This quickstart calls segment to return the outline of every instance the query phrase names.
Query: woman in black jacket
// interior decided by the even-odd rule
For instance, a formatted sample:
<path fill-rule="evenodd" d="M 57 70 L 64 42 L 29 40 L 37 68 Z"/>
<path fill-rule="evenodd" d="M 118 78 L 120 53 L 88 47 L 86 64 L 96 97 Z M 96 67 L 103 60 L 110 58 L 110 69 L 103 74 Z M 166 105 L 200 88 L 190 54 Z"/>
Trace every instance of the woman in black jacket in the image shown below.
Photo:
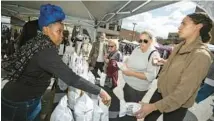
<path fill-rule="evenodd" d="M 15 53 L 4 62 L 2 61 L 3 69 L 9 71 L 9 75 L 8 79 L 10 80 L 4 87 L 2 91 L 1 105 L 2 111 L 2 120 L 23 121 L 32 121 L 37 116 L 41 109 L 41 97 L 50 83 L 50 78 L 54 75 L 60 78 L 67 84 L 93 94 L 99 95 L 104 103 L 109 105 L 111 98 L 104 90 L 99 87 L 94 85 L 86 80 L 77 75 L 67 66 L 63 63 L 57 51 L 57 47 L 61 42 L 63 38 L 63 25 L 62 20 L 66 19 L 63 11 L 60 7 L 53 5 L 47 4 L 41 6 L 40 11 L 40 16 L 38 21 L 39 27 L 42 32 L 38 32 L 37 36 L 29 41 L 19 49 L 19 51 Z"/>

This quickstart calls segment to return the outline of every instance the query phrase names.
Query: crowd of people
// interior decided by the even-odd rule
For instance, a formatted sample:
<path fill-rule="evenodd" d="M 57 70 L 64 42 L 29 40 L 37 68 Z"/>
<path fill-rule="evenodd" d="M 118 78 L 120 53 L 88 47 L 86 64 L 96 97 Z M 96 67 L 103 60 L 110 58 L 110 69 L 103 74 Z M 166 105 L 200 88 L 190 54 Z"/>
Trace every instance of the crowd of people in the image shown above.
<path fill-rule="evenodd" d="M 48 4 L 41 6 L 38 20 L 28 22 L 24 26 L 20 35 L 15 31 L 12 38 L 9 30 L 5 31 L 2 37 L 5 41 L 2 45 L 2 69 L 8 72 L 6 79 L 10 81 L 3 87 L 1 100 L 2 116 L 2 121 L 37 121 L 41 120 L 39 115 L 42 108 L 41 103 L 41 99 L 50 83 L 50 77 L 58 77 L 68 85 L 96 95 L 100 96 L 104 104 L 109 106 L 109 112 L 113 111 L 118 111 L 114 117 L 119 121 L 135 121 L 144 117 L 144 121 L 156 121 L 162 113 L 164 121 L 182 121 L 187 113 L 188 108 L 192 107 L 195 101 L 198 103 L 214 93 L 213 56 L 206 44 L 210 41 L 211 37 L 209 33 L 213 27 L 212 20 L 204 13 L 193 13 L 186 16 L 182 21 L 178 31 L 179 36 L 183 41 L 178 44 L 173 48 L 167 50 L 155 45 L 154 35 L 146 31 L 141 32 L 137 46 L 125 45 L 116 39 L 107 39 L 105 33 L 97 33 L 97 36 L 93 43 L 87 32 L 80 32 L 79 27 L 70 41 L 68 38 L 69 32 L 64 30 L 63 20 L 65 19 L 65 14 L 59 6 Z M 106 86 L 95 85 L 83 78 L 77 75 L 63 62 L 61 57 L 58 53 L 59 45 L 63 43 L 64 46 L 63 53 L 71 46 L 78 55 L 82 55 L 88 63 L 89 68 L 98 80 L 100 77 L 99 71 L 106 74 L 105 83 L 111 83 Z M 127 102 L 132 102 L 139 103 L 143 106 L 132 116 L 126 115 L 122 117 L 118 117 L 119 108 L 115 110 L 119 103 L 119 99 L 113 94 L 113 89 L 117 87 L 119 78 L 118 75 L 119 70 L 122 70 L 122 76 L 125 82 L 125 86 L 123 87 L 124 99 Z M 157 89 L 154 93 L 148 104 L 140 102 L 150 88 L 151 84 L 155 79 L 158 79 Z M 13 42 L 17 39 L 17 45 L 15 51 L 7 51 L 10 47 L 8 43 Z M 118 62 L 122 62 L 127 69 L 121 69 L 117 66 Z M 128 58 L 124 60 L 123 56 L 129 54 Z M 109 119 L 114 118 L 109 113 Z M 55 14 L 50 13 L 54 10 Z"/>
<path fill-rule="evenodd" d="M 3 56 L 1 56 L 3 60 L 4 58 L 11 55 L 16 51 L 17 47 L 17 43 L 16 43 L 20 35 L 20 34 L 17 29 L 14 29 L 13 33 L 12 30 L 7 27 L 5 30 L 2 30 L 1 41 L 1 45 L 2 43 L 1 48 L 1 54 Z"/>

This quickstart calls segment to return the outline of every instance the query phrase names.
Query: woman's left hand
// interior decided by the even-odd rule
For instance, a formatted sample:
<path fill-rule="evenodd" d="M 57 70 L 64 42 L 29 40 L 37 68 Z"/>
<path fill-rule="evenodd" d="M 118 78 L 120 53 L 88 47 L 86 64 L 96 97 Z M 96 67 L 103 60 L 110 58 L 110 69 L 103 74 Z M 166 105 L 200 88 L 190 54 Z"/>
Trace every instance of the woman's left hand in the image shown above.
<path fill-rule="evenodd" d="M 157 110 L 157 109 L 154 104 L 142 104 L 142 106 L 140 110 L 135 113 L 135 116 L 139 119 L 145 118 L 146 116 L 156 110 Z"/>

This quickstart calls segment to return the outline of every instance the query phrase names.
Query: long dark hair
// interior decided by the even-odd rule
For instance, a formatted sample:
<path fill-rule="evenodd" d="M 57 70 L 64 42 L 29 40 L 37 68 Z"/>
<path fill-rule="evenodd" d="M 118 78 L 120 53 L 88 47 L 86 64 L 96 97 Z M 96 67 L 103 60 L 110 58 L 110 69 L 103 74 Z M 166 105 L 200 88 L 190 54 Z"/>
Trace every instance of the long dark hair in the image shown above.
<path fill-rule="evenodd" d="M 38 36 L 37 35 L 37 31 L 39 30 L 38 20 L 34 20 L 32 21 L 28 21 L 23 27 L 22 32 L 19 39 L 19 43 L 18 46 L 20 47 L 26 44 L 26 42 L 33 38 L 34 37 Z"/>
<path fill-rule="evenodd" d="M 213 24 L 212 20 L 210 18 L 206 13 L 202 12 L 195 12 L 197 13 L 193 13 L 186 16 L 190 17 L 195 24 L 203 24 L 203 26 L 200 31 L 200 35 L 202 39 L 202 42 L 205 43 L 209 42 L 211 39 L 210 31 L 212 30 Z"/>

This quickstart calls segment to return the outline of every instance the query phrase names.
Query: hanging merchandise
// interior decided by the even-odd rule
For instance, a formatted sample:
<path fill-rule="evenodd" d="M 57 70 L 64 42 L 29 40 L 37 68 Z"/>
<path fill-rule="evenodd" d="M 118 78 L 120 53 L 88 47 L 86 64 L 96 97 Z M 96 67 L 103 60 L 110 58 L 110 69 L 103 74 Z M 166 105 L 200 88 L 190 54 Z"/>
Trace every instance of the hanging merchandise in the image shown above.
<path fill-rule="evenodd" d="M 99 98 L 99 96 L 90 94 L 84 92 L 79 89 L 72 87 L 73 86 L 67 86 L 61 79 L 59 79 L 58 84 L 61 90 L 65 90 L 68 87 L 67 100 L 68 101 L 67 106 L 68 107 L 73 111 L 75 121 L 108 121 L 108 107 L 105 106 Z M 83 58 L 82 54 L 78 55 L 74 52 L 72 53 L 64 53 L 63 58 L 63 62 L 71 68 L 73 72 L 85 79 L 89 81 L 94 84 L 95 84 L 95 78 L 91 71 L 88 71 L 89 66 L 88 65 L 87 61 Z M 89 94 L 90 96 L 90 97 L 88 96 Z M 99 106 L 97 105 L 100 104 Z"/>
<path fill-rule="evenodd" d="M 71 54 L 75 52 L 73 51 L 75 51 L 73 46 L 72 45 L 73 43 L 69 41 L 70 45 L 69 43 L 69 46 L 66 46 L 65 51 L 65 53 L 70 53 Z"/>
<path fill-rule="evenodd" d="M 62 44 L 60 44 L 59 49 L 59 53 L 57 54 L 62 55 L 63 55 L 64 45 Z"/>
<path fill-rule="evenodd" d="M 88 75 L 88 79 L 91 83 L 95 84 L 96 79 L 95 78 L 95 77 L 91 71 L 89 71 L 87 77 Z"/>
<path fill-rule="evenodd" d="M 68 64 L 70 60 L 69 61 L 70 55 L 71 54 L 65 53 L 62 58 L 62 60 L 67 66 Z"/>
<path fill-rule="evenodd" d="M 81 49 L 81 53 L 83 56 L 83 58 L 87 61 L 89 57 L 90 52 L 92 48 L 92 43 L 91 45 L 90 40 L 88 36 L 86 35 L 84 35 L 83 43 Z"/>
<path fill-rule="evenodd" d="M 67 96 L 65 95 L 60 101 L 56 108 L 54 110 L 52 114 L 51 113 L 50 121 L 74 121 L 74 119 L 71 111 L 68 107 L 67 104 L 68 106 L 67 101 Z"/>

